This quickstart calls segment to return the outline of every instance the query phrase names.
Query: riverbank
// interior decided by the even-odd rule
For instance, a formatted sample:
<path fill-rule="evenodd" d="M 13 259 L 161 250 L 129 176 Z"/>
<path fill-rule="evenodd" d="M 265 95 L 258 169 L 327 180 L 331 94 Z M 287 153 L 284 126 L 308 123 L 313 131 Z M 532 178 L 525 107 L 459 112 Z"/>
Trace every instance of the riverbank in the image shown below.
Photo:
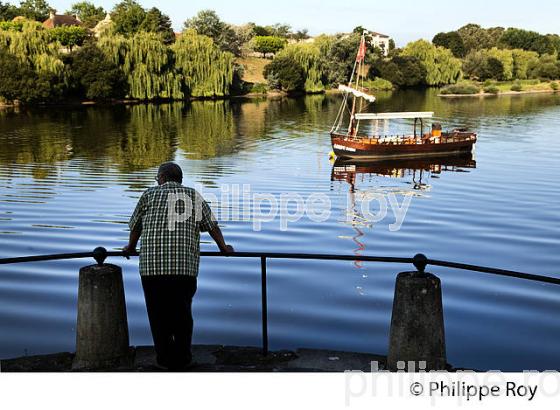
<path fill-rule="evenodd" d="M 552 90 L 539 90 L 517 91 L 507 91 L 495 93 L 491 93 L 481 92 L 474 94 L 438 94 L 438 97 L 449 98 L 474 97 L 491 97 L 511 95 L 515 95 L 538 94 L 550 94 L 559 93 L 560 91 L 550 89 Z"/>

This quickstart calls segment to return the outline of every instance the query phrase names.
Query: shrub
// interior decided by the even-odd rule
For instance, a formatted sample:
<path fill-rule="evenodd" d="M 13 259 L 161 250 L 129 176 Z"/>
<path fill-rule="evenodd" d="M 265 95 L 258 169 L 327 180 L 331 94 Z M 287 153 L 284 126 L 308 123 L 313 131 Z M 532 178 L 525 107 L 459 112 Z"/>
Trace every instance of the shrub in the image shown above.
<path fill-rule="evenodd" d="M 381 91 L 389 91 L 393 89 L 393 84 L 389 81 L 385 79 L 377 77 L 373 81 L 371 80 L 364 82 L 364 87 L 370 89 L 370 90 Z"/>
<path fill-rule="evenodd" d="M 269 87 L 274 88 L 280 88 L 288 92 L 303 90 L 305 82 L 305 74 L 303 69 L 294 58 L 286 56 L 276 58 L 264 68 L 263 75 L 269 82 Z"/>
<path fill-rule="evenodd" d="M 251 87 L 250 92 L 253 93 L 265 94 L 267 92 L 268 88 L 266 84 L 260 83 L 254 83 Z"/>
<path fill-rule="evenodd" d="M 488 79 L 486 80 L 485 80 L 483 84 L 485 88 L 486 87 L 496 85 L 496 81 Z"/>
<path fill-rule="evenodd" d="M 555 91 L 559 90 L 560 87 L 558 83 L 556 82 L 551 82 L 550 85 L 551 89 Z"/>
<path fill-rule="evenodd" d="M 515 81 L 517 82 L 514 82 L 510 89 L 511 89 L 511 91 L 519 92 L 523 90 L 523 86 L 522 85 L 519 81 Z"/>
<path fill-rule="evenodd" d="M 499 93 L 499 89 L 497 86 L 493 85 L 485 87 L 484 88 L 484 92 L 486 93 L 493 94 L 497 94 Z"/>
<path fill-rule="evenodd" d="M 445 87 L 441 90 L 441 94 L 447 95 L 452 94 L 460 94 L 469 95 L 476 94 L 480 92 L 480 88 L 474 84 L 470 83 L 463 82 L 458 84 L 450 85 Z"/>

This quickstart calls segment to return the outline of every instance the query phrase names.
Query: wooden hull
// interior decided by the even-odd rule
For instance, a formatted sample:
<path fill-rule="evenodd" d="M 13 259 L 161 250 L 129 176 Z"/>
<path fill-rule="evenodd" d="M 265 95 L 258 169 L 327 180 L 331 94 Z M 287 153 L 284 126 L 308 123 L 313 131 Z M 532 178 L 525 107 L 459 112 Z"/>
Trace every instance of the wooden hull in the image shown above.
<path fill-rule="evenodd" d="M 449 142 L 434 143 L 424 139 L 422 144 L 382 143 L 373 144 L 367 143 L 367 138 L 352 139 L 343 134 L 331 133 L 331 140 L 334 153 L 339 158 L 350 158 L 356 160 L 376 160 L 408 158 L 443 157 L 451 155 L 464 155 L 472 152 L 473 146 L 476 142 L 476 134 L 472 133 L 459 133 L 452 135 L 442 136 L 442 140 L 445 140 Z"/>

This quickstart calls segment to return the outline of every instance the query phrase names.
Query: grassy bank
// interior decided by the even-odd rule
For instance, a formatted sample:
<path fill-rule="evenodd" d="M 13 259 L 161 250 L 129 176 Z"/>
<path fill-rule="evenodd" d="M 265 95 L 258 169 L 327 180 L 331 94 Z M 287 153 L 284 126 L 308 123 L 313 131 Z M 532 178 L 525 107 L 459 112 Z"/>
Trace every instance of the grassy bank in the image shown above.
<path fill-rule="evenodd" d="M 530 80 L 496 81 L 475 82 L 477 81 L 463 81 L 456 84 L 444 87 L 439 95 L 441 97 L 485 96 L 510 95 L 536 93 L 557 92 L 560 88 L 560 80 L 552 81 L 543 81 L 532 79 Z"/>

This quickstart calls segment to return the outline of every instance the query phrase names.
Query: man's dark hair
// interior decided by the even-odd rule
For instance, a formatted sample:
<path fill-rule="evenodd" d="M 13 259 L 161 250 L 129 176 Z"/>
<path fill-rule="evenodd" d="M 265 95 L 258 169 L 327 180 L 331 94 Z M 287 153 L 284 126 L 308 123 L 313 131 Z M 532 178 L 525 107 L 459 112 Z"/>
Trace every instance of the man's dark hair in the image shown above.
<path fill-rule="evenodd" d="M 166 182 L 171 182 L 169 181 L 175 182 L 182 183 L 183 176 L 181 168 L 176 164 L 172 162 L 167 162 L 160 165 L 158 172 L 158 176 L 162 177 Z"/>

